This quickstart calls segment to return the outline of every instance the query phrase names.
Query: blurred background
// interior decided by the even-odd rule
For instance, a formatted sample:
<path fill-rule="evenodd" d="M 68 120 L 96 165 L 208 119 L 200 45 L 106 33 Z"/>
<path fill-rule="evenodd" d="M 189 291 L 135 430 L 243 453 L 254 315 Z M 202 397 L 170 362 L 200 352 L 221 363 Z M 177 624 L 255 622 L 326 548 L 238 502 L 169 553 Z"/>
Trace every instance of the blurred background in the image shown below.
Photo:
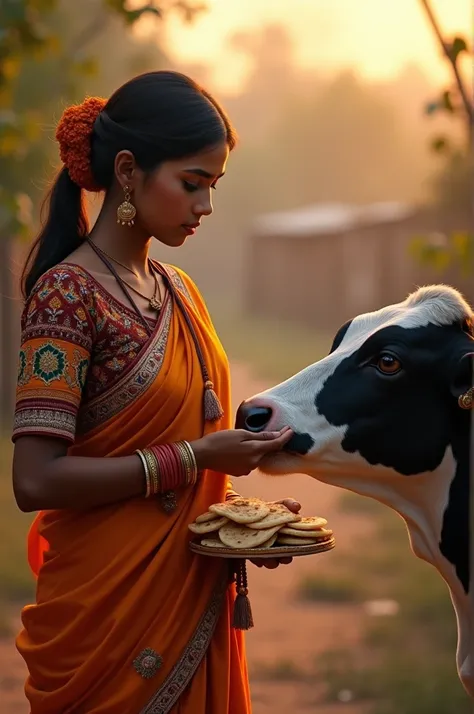
<path fill-rule="evenodd" d="M 18 513 L 11 495 L 11 448 L 9 440 L 16 376 L 21 303 L 18 286 L 22 257 L 38 225 L 40 202 L 59 162 L 53 132 L 64 107 L 89 95 L 106 96 L 135 73 L 169 67 L 190 74 L 218 97 L 236 125 L 241 139 L 215 197 L 215 214 L 179 252 L 154 246 L 154 256 L 189 271 L 203 292 L 232 364 L 235 403 L 324 356 L 336 329 L 349 317 L 402 299 L 418 285 L 434 282 L 452 283 L 474 302 L 474 250 L 472 200 L 472 10 L 470 0 L 205 0 L 156 0 L 155 4 L 137 0 L 0 0 L 0 425 L 0 709 L 3 714 L 27 714 L 22 692 L 25 671 L 13 647 L 20 607 L 34 595 L 34 585 L 26 566 L 25 537 L 31 517 Z M 402 521 L 377 503 L 295 476 L 272 481 L 257 474 L 237 485 L 245 493 L 273 498 L 291 495 L 303 501 L 305 512 L 327 516 L 338 540 L 336 551 L 273 571 L 249 573 L 256 627 L 247 639 L 255 714 L 343 714 L 467 714 L 473 710 L 455 674 L 455 621 L 447 590 L 435 571 L 412 556 Z M 97 215 L 101 200 L 92 198 L 91 215 Z"/>

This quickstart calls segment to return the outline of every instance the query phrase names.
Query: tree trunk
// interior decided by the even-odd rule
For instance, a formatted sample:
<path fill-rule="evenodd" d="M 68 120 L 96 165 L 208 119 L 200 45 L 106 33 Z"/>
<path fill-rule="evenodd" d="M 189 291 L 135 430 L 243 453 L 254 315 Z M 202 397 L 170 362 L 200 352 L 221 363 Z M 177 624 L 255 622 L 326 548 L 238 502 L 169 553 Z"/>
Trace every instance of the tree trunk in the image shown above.
<path fill-rule="evenodd" d="M 15 324 L 16 314 L 12 275 L 12 250 L 13 240 L 2 235 L 0 239 L 0 429 L 3 433 L 11 430 L 14 407 L 14 399 L 16 380 L 15 339 Z"/>

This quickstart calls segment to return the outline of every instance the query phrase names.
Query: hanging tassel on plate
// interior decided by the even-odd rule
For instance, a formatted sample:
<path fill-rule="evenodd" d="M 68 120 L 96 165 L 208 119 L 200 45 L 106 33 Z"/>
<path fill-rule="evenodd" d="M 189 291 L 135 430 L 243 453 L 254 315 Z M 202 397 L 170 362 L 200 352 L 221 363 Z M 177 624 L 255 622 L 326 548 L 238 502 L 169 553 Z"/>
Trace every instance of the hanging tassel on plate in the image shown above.
<path fill-rule="evenodd" d="M 236 598 L 234 603 L 233 618 L 232 625 L 234 629 L 245 630 L 251 629 L 254 625 L 250 602 L 248 596 L 248 587 L 246 565 L 246 560 L 242 560 L 237 563 L 235 583 L 236 585 Z"/>

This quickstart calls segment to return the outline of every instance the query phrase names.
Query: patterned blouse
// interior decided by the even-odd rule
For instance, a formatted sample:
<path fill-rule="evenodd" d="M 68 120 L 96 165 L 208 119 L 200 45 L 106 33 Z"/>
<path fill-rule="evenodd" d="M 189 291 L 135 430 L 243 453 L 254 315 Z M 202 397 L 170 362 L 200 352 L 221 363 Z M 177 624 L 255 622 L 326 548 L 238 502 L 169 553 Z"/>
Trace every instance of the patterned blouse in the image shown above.
<path fill-rule="evenodd" d="M 133 309 L 121 304 L 84 269 L 76 265 L 63 263 L 47 271 L 38 282 L 27 302 L 22 317 L 22 331 L 13 440 L 21 435 L 48 435 L 74 442 L 81 405 L 98 396 L 108 389 L 120 378 L 123 371 L 136 357 L 149 338 L 148 334 Z M 151 328 L 154 321 L 150 319 Z"/>

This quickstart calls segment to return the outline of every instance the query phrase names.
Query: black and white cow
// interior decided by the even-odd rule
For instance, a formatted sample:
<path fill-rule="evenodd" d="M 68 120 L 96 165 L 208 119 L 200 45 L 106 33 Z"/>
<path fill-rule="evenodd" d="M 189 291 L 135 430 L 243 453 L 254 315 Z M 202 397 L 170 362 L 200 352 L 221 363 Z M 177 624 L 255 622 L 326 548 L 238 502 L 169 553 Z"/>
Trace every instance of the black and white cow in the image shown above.
<path fill-rule="evenodd" d="M 317 479 L 376 499 L 395 509 L 405 519 L 414 553 L 435 566 L 449 587 L 458 622 L 457 666 L 460 678 L 470 696 L 474 698 L 474 593 L 470 590 L 469 545 L 469 468 L 470 410 L 473 406 L 474 312 L 457 291 L 447 286 L 438 285 L 420 288 L 401 303 L 359 316 L 345 324 L 336 335 L 330 354 L 279 385 L 247 400 L 239 407 L 236 426 L 252 431 L 277 430 L 288 424 L 295 432 L 285 451 L 267 456 L 260 468 L 270 474 L 305 473 Z"/>

